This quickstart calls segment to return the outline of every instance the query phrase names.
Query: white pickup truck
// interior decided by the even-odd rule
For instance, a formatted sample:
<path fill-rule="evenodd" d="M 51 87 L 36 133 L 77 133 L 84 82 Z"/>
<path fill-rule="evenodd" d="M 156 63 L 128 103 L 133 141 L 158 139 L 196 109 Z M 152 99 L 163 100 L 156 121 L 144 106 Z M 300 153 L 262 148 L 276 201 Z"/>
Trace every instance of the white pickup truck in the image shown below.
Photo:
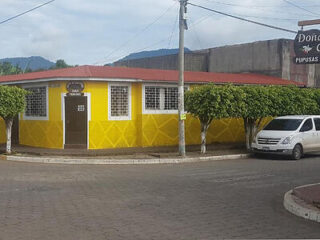
<path fill-rule="evenodd" d="M 269 153 L 276 154 L 291 155 L 292 159 L 297 160 L 301 158 L 304 153 L 315 152 L 320 152 L 320 115 L 306 115 L 302 116 L 298 115 L 299 116 L 286 116 L 278 117 L 269 122 L 256 136 L 253 140 L 252 148 L 255 153 Z"/>

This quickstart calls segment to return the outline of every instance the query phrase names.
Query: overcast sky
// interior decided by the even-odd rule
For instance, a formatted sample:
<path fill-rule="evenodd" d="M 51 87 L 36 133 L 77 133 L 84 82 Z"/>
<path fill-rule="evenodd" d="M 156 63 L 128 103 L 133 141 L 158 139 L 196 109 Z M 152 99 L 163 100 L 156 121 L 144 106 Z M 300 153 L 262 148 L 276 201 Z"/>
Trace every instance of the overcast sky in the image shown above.
<path fill-rule="evenodd" d="M 93 64 L 100 65 L 112 62 L 133 52 L 163 48 L 178 48 L 178 23 L 177 23 L 179 4 L 177 0 L 57 0 L 43 7 L 13 20 L 0 25 L 0 44 L 1 48 L 0 58 L 15 57 L 42 56 L 52 61 L 63 59 L 69 64 Z M 189 29 L 186 33 L 184 45 L 192 50 L 263 40 L 279 38 L 295 38 L 293 34 L 263 27 L 233 19 L 188 5 L 188 19 Z M 302 20 L 320 18 L 320 0 L 198 0 L 189 0 L 189 2 L 231 14 L 293 30 L 298 30 L 297 21 Z M 0 21 L 4 20 L 46 2 L 48 0 L 0 0 Z M 293 7 L 292 3 L 300 7 Z"/>

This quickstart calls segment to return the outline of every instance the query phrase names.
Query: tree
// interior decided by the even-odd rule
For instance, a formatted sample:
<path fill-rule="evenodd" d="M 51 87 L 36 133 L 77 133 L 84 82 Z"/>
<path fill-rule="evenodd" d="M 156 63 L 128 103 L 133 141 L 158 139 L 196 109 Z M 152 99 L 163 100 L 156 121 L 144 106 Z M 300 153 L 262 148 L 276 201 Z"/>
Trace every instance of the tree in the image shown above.
<path fill-rule="evenodd" d="M 3 62 L 5 63 L 0 63 L 0 75 L 7 75 L 18 74 L 22 73 L 22 71 L 21 69 L 18 65 L 14 66 L 10 63 L 8 62 Z"/>
<path fill-rule="evenodd" d="M 52 67 L 52 69 L 59 69 L 71 67 L 71 66 L 66 63 L 63 59 L 60 59 L 56 61 L 55 66 Z"/>
<path fill-rule="evenodd" d="M 185 104 L 187 111 L 200 120 L 201 128 L 201 152 L 203 155 L 206 151 L 206 137 L 207 131 L 211 123 L 215 119 L 227 118 L 234 117 L 240 117 L 240 113 L 244 111 L 244 93 L 241 89 L 231 85 L 221 86 L 217 86 L 212 84 L 208 84 L 210 85 L 199 86 L 192 89 L 185 94 Z"/>
<path fill-rule="evenodd" d="M 251 150 L 251 144 L 254 137 L 262 122 L 263 118 L 267 117 L 272 116 L 270 108 L 272 105 L 273 100 L 272 99 L 273 97 L 271 89 L 267 87 L 257 86 L 242 86 L 241 88 L 245 94 L 244 103 L 246 107 L 244 109 L 240 114 L 242 116 L 244 124 L 246 143 L 247 150 Z"/>
<path fill-rule="evenodd" d="M 319 105 L 317 101 L 316 89 L 299 88 L 295 86 L 243 86 L 241 87 L 245 94 L 244 102 L 245 106 L 244 110 L 240 115 L 243 117 L 246 140 L 246 144 L 247 150 L 251 150 L 251 144 L 253 139 L 256 135 L 265 117 L 273 117 L 285 115 L 302 115 L 319 114 Z"/>
<path fill-rule="evenodd" d="M 27 91 L 18 87 L 0 86 L 0 117 L 2 117 L 5 122 L 6 126 L 6 137 L 7 135 L 6 152 L 11 155 L 11 133 L 13 120 L 16 115 L 21 112 L 24 111 L 26 105 L 25 98 Z"/>

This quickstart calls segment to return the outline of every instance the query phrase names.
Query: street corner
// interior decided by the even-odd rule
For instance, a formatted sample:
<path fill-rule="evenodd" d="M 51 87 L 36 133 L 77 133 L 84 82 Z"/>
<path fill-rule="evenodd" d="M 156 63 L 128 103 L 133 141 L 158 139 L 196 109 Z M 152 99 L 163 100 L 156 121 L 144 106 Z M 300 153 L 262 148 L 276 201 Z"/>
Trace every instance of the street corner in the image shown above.
<path fill-rule="evenodd" d="M 284 196 L 284 203 L 283 201 L 284 206 L 288 211 L 297 216 L 310 220 L 320 223 L 320 183 L 315 183 L 317 184 L 312 184 L 301 186 L 287 192 Z"/>

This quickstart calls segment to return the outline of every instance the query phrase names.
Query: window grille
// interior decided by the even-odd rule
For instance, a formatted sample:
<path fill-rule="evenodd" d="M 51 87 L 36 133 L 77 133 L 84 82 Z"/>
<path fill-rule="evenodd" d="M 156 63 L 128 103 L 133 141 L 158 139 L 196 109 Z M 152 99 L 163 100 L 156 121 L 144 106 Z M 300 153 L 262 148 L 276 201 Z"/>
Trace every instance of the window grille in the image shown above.
<path fill-rule="evenodd" d="M 129 115 L 129 96 L 128 91 L 129 93 L 129 87 L 127 86 L 110 86 L 111 92 L 111 116 L 114 117 L 123 117 L 121 116 L 128 117 Z"/>
<path fill-rule="evenodd" d="M 176 87 L 166 87 L 150 86 L 146 86 L 145 89 L 145 109 L 148 110 L 177 110 L 178 108 L 178 88 Z"/>
<path fill-rule="evenodd" d="M 25 116 L 30 117 L 46 117 L 47 115 L 47 104 L 46 100 L 47 98 L 47 94 L 46 87 L 44 86 L 42 87 L 36 87 L 24 88 L 31 93 L 26 96 L 26 105 Z"/>

